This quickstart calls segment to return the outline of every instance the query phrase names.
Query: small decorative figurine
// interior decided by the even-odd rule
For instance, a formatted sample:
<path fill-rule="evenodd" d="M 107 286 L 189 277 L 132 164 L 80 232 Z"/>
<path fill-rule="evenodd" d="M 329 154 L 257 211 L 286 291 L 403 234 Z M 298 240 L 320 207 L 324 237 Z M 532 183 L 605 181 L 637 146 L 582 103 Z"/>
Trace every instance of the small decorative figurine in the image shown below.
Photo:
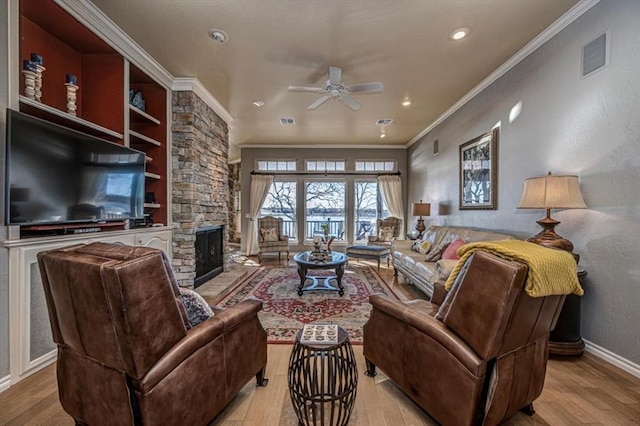
<path fill-rule="evenodd" d="M 130 91 L 130 104 L 131 104 L 139 109 L 143 111 L 145 111 L 146 105 L 146 103 L 140 90 L 136 91 L 135 92 L 132 88 Z"/>
<path fill-rule="evenodd" d="M 36 68 L 35 87 L 34 86 L 35 92 L 35 100 L 41 103 L 42 93 L 43 77 L 43 73 L 46 69 L 43 64 L 43 57 L 36 53 L 31 53 L 30 58 L 31 56 L 31 61 L 35 64 Z"/>
<path fill-rule="evenodd" d="M 23 68 L 22 72 L 24 76 L 25 80 L 25 96 L 29 99 L 35 99 L 35 88 L 36 84 L 37 68 L 35 63 L 29 60 L 23 60 Z"/>
<path fill-rule="evenodd" d="M 65 84 L 67 92 L 67 112 L 72 115 L 77 115 L 76 111 L 77 109 L 76 101 L 77 99 L 77 95 L 76 93 L 79 87 L 77 85 L 77 76 L 70 74 L 66 74 L 66 82 Z"/>

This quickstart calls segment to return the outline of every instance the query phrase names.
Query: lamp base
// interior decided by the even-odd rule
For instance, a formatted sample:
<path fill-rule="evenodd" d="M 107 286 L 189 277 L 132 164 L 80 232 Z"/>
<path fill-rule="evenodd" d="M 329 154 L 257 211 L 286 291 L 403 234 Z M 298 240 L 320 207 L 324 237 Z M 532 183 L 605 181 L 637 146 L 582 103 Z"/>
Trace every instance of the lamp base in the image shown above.
<path fill-rule="evenodd" d="M 542 219 L 541 219 L 536 222 L 544 229 L 533 237 L 530 238 L 526 241 L 532 242 L 547 247 L 565 250 L 569 252 L 573 252 L 573 246 L 572 242 L 557 234 L 554 229 L 560 222 L 548 216 Z"/>
<path fill-rule="evenodd" d="M 424 231 L 426 230 L 426 227 L 424 223 L 424 221 L 421 216 L 417 221 L 416 227 L 415 228 L 418 233 L 418 234 L 416 238 L 418 239 L 422 239 Z"/>

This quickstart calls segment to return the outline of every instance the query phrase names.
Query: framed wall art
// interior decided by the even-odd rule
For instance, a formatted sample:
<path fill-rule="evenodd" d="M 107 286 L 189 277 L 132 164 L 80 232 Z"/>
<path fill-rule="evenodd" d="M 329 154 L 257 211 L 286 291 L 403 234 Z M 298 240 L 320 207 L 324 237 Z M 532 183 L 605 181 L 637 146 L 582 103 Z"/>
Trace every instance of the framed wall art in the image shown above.
<path fill-rule="evenodd" d="M 491 131 L 477 137 L 461 145 L 459 149 L 459 179 L 460 183 L 459 192 L 459 209 L 464 210 L 473 210 L 478 209 L 493 210 L 497 209 L 497 150 L 499 129 L 495 128 Z"/>

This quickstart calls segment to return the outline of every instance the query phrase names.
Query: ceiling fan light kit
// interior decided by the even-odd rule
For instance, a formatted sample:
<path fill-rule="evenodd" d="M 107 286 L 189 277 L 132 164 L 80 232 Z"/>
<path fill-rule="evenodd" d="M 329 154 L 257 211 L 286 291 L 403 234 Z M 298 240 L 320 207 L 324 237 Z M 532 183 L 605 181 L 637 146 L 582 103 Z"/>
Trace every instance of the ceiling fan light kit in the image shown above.
<path fill-rule="evenodd" d="M 375 93 L 383 92 L 383 84 L 379 82 L 368 83 L 344 86 L 342 80 L 342 69 L 338 67 L 334 67 L 330 66 L 328 79 L 323 87 L 289 86 L 288 90 L 292 92 L 309 92 L 323 95 L 306 108 L 312 111 L 331 99 L 338 100 L 353 111 L 358 111 L 361 107 L 360 103 L 350 96 L 352 94 Z"/>

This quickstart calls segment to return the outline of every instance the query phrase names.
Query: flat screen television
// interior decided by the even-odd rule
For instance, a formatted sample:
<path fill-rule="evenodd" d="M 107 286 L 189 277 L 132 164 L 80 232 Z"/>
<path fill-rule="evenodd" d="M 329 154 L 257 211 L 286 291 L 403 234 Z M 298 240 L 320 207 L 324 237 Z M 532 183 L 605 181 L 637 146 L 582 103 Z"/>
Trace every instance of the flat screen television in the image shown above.
<path fill-rule="evenodd" d="M 144 217 L 145 157 L 144 153 L 18 112 L 7 108 L 5 183 L 5 221 L 7 225 L 35 225 L 114 221 Z"/>

